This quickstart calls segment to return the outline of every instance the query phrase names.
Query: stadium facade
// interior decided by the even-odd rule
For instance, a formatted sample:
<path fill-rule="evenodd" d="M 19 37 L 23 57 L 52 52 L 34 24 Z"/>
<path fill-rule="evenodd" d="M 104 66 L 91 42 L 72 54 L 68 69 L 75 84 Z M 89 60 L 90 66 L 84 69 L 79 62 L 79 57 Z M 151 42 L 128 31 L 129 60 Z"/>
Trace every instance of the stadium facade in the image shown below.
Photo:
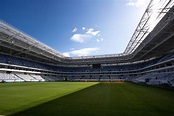
<path fill-rule="evenodd" d="M 65 57 L 60 53 L 55 50 L 24 33 L 4 22 L 0 20 L 0 82 L 13 82 L 36 81 L 117 81 L 126 80 L 150 84 L 165 84 L 169 85 L 174 86 L 174 0 L 161 0 L 155 8 L 155 0 L 151 0 L 131 38 L 124 52 L 119 54 L 97 55 L 93 56 L 71 57 Z"/>

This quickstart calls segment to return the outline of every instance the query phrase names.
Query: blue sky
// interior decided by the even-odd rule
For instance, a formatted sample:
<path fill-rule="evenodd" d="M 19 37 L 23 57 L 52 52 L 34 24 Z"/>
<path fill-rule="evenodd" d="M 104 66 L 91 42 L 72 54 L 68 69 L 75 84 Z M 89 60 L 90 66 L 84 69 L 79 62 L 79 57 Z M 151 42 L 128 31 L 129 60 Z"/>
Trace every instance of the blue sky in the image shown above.
<path fill-rule="evenodd" d="M 98 55 L 109 54 L 122 53 L 125 49 L 145 10 L 150 0 L 1 0 L 0 7 L 0 19 L 8 23 L 45 44 L 67 56 L 75 56 Z"/>

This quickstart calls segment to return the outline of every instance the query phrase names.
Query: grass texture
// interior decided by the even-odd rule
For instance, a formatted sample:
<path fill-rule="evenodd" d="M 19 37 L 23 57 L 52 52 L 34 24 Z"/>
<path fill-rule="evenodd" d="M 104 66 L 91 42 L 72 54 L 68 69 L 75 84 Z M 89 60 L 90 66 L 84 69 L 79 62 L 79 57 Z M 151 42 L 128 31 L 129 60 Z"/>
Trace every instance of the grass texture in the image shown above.
<path fill-rule="evenodd" d="M 4 95 L 0 95 L 0 114 L 10 115 L 17 116 L 49 116 L 47 115 L 54 116 L 174 116 L 174 90 L 165 88 L 154 87 L 124 82 L 122 83 L 107 82 L 109 83 L 82 82 L 56 82 L 54 83 L 24 83 L 2 84 L 0 86 L 0 93 Z"/>
<path fill-rule="evenodd" d="M 66 82 L 25 82 L 21 83 L 4 83 L 0 84 L 0 115 L 7 115 L 15 113 L 38 105 L 49 101 L 55 99 L 59 98 L 66 95 L 93 85 L 97 84 L 97 82 L 87 83 L 83 82 L 79 83 L 73 82 L 70 83 Z"/>

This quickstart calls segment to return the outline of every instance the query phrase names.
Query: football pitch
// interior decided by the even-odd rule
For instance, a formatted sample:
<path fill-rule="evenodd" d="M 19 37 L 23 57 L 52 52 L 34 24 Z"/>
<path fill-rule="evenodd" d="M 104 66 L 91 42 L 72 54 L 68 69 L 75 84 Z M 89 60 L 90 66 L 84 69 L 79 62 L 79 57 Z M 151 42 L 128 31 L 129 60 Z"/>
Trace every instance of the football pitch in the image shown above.
<path fill-rule="evenodd" d="M 23 83 L 4 83 L 0 84 L 0 115 L 26 116 L 174 116 L 174 90 L 172 89 L 156 87 L 142 85 L 124 82 L 120 83 L 110 82 L 101 83 L 97 82 L 29 82 Z"/>

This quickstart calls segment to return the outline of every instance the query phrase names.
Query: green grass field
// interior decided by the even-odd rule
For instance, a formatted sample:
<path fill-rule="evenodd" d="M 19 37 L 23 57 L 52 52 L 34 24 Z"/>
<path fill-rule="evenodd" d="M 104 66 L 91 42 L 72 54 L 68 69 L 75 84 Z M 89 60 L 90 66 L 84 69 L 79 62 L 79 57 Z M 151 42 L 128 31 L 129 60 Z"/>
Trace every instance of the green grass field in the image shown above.
<path fill-rule="evenodd" d="M 47 115 L 54 116 L 174 116 L 174 90 L 165 88 L 153 87 L 124 82 L 125 83 L 112 83 L 82 82 L 44 82 L 36 83 L 38 82 L 32 83 L 8 83 L 0 84 L 0 115 L 29 116 L 49 116 Z"/>

